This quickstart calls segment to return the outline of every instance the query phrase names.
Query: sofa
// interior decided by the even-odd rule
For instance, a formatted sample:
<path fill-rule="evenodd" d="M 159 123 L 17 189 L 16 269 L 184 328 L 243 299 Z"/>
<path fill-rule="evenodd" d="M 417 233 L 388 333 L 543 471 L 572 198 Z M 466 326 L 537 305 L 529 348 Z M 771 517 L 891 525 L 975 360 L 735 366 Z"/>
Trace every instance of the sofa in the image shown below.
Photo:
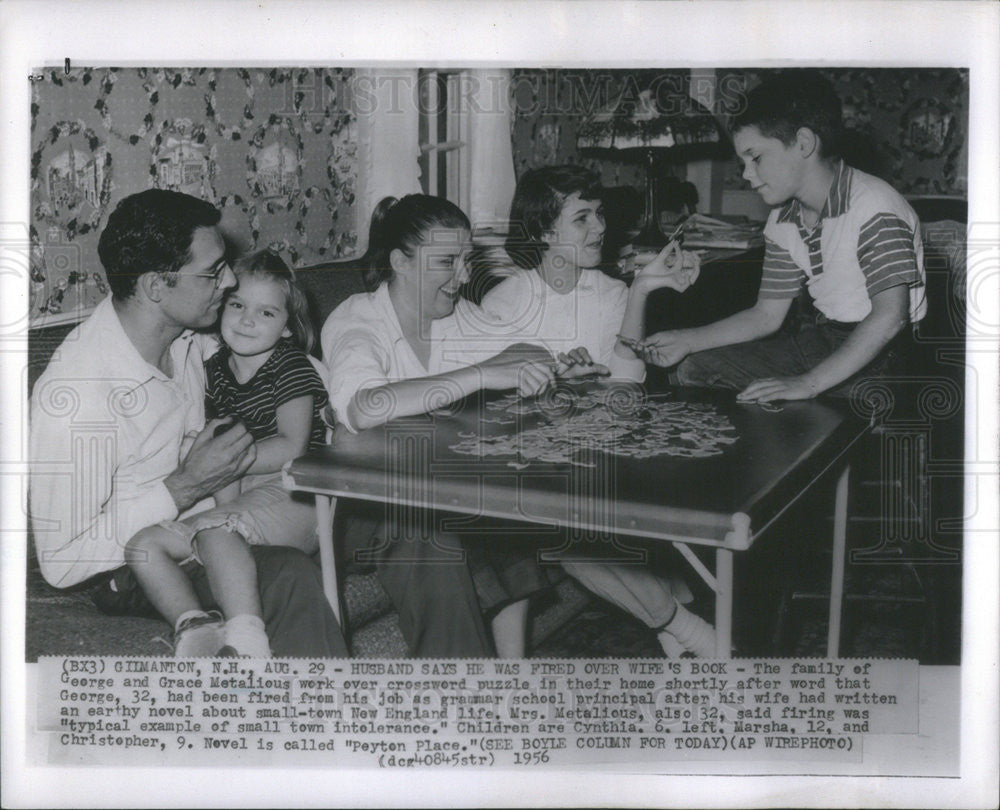
<path fill-rule="evenodd" d="M 99 612 L 90 597 L 97 584 L 90 582 L 63 591 L 50 587 L 41 577 L 29 531 L 27 578 L 26 660 L 34 661 L 39 655 L 169 655 L 170 626 L 158 618 L 107 616 Z M 353 656 L 369 658 L 401 658 L 408 654 L 393 606 L 373 570 L 347 574 L 342 583 L 346 632 Z M 318 331 L 332 310 L 349 296 L 364 290 L 357 259 L 299 267 L 295 273 L 309 301 L 310 313 Z M 590 598 L 573 580 L 566 578 L 557 583 L 550 599 L 531 616 L 531 640 L 536 644 L 548 637 L 585 607 Z M 31 330 L 25 382 L 27 394 L 73 325 Z"/>

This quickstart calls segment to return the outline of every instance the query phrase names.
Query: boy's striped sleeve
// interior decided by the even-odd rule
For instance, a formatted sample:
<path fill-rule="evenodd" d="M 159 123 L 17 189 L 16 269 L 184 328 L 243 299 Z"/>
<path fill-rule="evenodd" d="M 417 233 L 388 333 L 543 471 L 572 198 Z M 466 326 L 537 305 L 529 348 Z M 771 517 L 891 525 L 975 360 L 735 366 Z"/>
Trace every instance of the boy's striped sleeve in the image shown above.
<path fill-rule="evenodd" d="M 860 229 L 857 249 L 858 261 L 866 279 L 866 286 L 870 296 L 896 285 L 913 285 L 921 283 L 914 241 L 914 233 L 907 223 L 893 214 L 879 213 L 874 216 Z"/>
<path fill-rule="evenodd" d="M 804 272 L 796 265 L 790 253 L 769 238 L 765 238 L 765 252 L 762 277 L 758 298 L 782 299 L 793 298 L 797 296 L 805 276 Z"/>

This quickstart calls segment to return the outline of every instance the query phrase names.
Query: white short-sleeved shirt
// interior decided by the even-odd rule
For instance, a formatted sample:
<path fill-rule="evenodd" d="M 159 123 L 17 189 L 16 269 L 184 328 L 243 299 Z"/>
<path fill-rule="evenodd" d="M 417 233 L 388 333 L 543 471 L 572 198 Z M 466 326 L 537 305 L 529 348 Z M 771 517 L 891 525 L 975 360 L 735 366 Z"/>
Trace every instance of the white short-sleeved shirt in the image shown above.
<path fill-rule="evenodd" d="M 575 289 L 565 294 L 557 293 L 534 271 L 523 271 L 510 276 L 490 291 L 482 301 L 481 308 L 512 334 L 517 334 L 522 341 L 542 345 L 552 353 L 567 352 L 577 347 L 585 347 L 595 362 L 608 366 L 615 377 L 642 381 L 645 377 L 645 367 L 641 359 L 620 358 L 614 351 L 625 313 L 628 297 L 628 288 L 623 282 L 611 278 L 598 270 L 583 269 Z"/>
<path fill-rule="evenodd" d="M 911 323 L 919 321 L 926 312 L 925 283 L 922 245 L 918 218 L 904 198 L 884 181 L 853 168 L 840 161 L 828 197 L 816 226 L 810 230 L 803 222 L 800 203 L 795 199 L 772 210 L 765 228 L 765 258 L 759 297 L 775 299 L 795 298 L 804 282 L 818 310 L 832 321 L 859 323 L 871 312 L 871 296 L 892 286 L 905 285 L 909 288 Z"/>
<path fill-rule="evenodd" d="M 337 420 L 353 431 L 347 415 L 348 405 L 358 391 L 405 380 L 440 374 L 477 363 L 498 353 L 519 340 L 507 330 L 484 330 L 484 313 L 466 302 L 460 302 L 452 315 L 431 322 L 431 351 L 426 368 L 419 360 L 404 335 L 390 298 L 387 283 L 372 292 L 353 295 L 338 306 L 328 318 L 321 331 L 321 348 L 327 372 L 326 384 Z"/>
<path fill-rule="evenodd" d="M 42 574 L 55 587 L 67 587 L 124 563 L 124 547 L 136 532 L 159 521 L 178 518 L 178 510 L 163 480 L 178 467 L 185 433 L 203 428 L 205 379 L 203 360 L 219 347 L 214 339 L 186 331 L 171 344 L 172 378 L 144 360 L 126 334 L 109 297 L 63 341 L 32 390 L 30 434 L 30 490 L 32 527 Z M 211 504 L 210 500 L 199 503 L 199 509 Z"/>

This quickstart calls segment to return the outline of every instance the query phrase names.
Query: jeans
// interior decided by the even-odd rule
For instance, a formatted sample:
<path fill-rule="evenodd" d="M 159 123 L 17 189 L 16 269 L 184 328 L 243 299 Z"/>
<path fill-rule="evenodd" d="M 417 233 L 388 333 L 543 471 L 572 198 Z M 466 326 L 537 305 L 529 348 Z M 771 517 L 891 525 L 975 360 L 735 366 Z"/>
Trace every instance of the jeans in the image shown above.
<path fill-rule="evenodd" d="M 854 326 L 824 321 L 803 320 L 795 333 L 780 332 L 759 340 L 726 346 L 695 353 L 684 359 L 676 369 L 677 381 L 682 385 L 726 388 L 742 390 L 754 381 L 763 378 L 797 376 L 808 372 L 840 347 L 852 332 Z M 850 378 L 824 393 L 828 395 L 847 397 L 858 379 L 885 374 L 895 358 L 893 350 L 887 347 L 870 363 Z"/>

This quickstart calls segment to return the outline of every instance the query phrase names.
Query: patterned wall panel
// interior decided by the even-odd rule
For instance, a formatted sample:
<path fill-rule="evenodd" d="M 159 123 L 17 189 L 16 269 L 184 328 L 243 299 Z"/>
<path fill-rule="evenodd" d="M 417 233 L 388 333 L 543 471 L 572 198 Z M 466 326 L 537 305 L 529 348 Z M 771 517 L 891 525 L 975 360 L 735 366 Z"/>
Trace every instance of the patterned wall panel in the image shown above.
<path fill-rule="evenodd" d="M 108 292 L 96 249 L 98 236 L 111 210 L 122 197 L 149 187 L 171 188 L 208 199 L 223 210 L 223 228 L 242 251 L 270 245 L 281 250 L 295 265 L 354 254 L 356 243 L 357 132 L 352 106 L 350 69 L 251 69 L 79 68 L 36 71 L 32 100 L 30 316 L 33 324 L 56 321 L 89 310 Z"/>

